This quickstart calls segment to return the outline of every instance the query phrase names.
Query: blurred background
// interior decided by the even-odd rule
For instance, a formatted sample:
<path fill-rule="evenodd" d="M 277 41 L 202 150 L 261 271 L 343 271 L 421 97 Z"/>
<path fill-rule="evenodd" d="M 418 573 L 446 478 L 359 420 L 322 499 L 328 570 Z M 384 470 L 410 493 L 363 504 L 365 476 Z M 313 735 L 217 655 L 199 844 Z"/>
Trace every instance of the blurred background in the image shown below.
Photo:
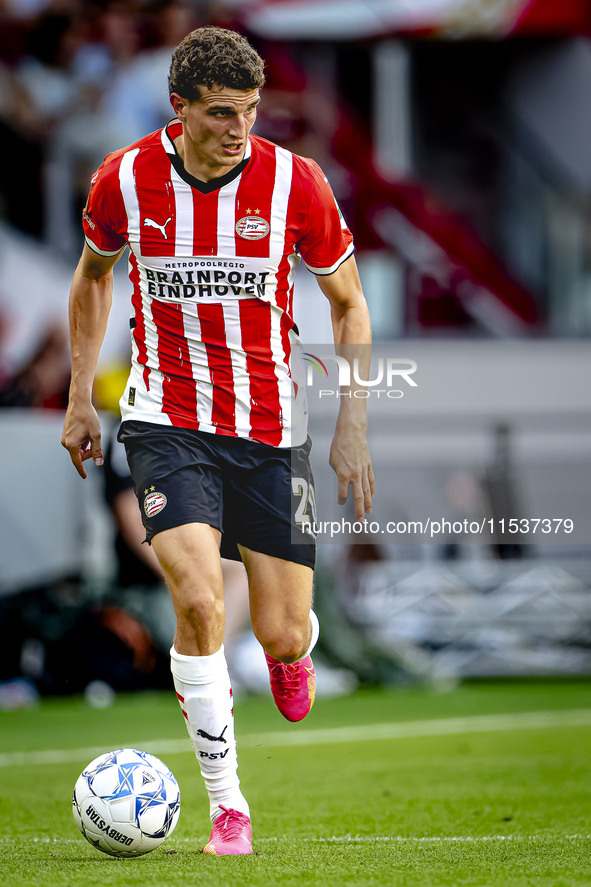
<path fill-rule="evenodd" d="M 320 692 L 339 694 L 361 684 L 415 680 L 448 687 L 464 677 L 591 674 L 591 540 L 588 535 L 591 452 L 591 372 L 588 348 L 591 323 L 591 8 L 586 0 L 247 0 L 183 2 L 179 0 L 0 0 L 0 448 L 0 709 L 32 704 L 39 694 L 83 692 L 94 705 L 108 704 L 111 691 L 170 686 L 167 653 L 175 623 L 157 564 L 144 544 L 131 485 L 118 443 L 116 408 L 129 357 L 129 290 L 123 261 L 116 268 L 115 303 L 99 368 L 95 393 L 109 447 L 107 466 L 81 483 L 59 443 L 70 370 L 66 317 L 68 287 L 82 244 L 80 218 L 92 174 L 108 153 L 161 126 L 171 117 L 166 80 L 172 51 L 189 30 L 207 23 L 244 32 L 266 60 L 267 81 L 255 133 L 321 163 L 355 238 L 358 262 L 377 343 L 395 343 L 397 356 L 418 360 L 422 401 L 402 400 L 394 412 L 376 411 L 372 443 L 380 493 L 397 520 L 416 496 L 432 517 L 573 518 L 579 531 L 571 540 L 448 534 L 435 539 L 384 543 L 368 536 L 350 544 L 320 546 L 316 593 L 323 629 Z M 244 691 L 259 692 L 266 686 L 266 670 L 248 629 L 243 568 L 227 564 L 230 668 Z M 296 317 L 304 342 L 330 341 L 330 315 L 312 276 L 303 269 L 296 284 Z M 433 367 L 461 369 L 475 384 L 459 388 L 443 410 Z"/>

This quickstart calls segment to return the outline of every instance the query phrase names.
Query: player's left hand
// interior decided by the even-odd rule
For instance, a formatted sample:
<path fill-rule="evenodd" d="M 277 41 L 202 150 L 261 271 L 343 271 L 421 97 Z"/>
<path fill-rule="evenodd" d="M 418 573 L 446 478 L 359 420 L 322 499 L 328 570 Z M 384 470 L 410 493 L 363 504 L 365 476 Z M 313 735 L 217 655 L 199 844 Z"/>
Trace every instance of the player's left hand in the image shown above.
<path fill-rule="evenodd" d="M 337 500 L 339 505 L 344 505 L 347 500 L 350 486 L 352 490 L 356 521 L 363 521 L 365 513 L 370 514 L 372 510 L 372 498 L 375 492 L 375 483 L 367 441 L 365 427 L 337 422 L 337 426 L 330 451 L 329 463 L 337 475 L 338 485 L 338 495 Z"/>
<path fill-rule="evenodd" d="M 61 443 L 63 447 L 68 450 L 72 462 L 81 478 L 86 479 L 87 474 L 83 463 L 91 458 L 98 467 L 104 464 L 104 457 L 101 442 L 101 430 L 99 416 L 89 400 L 78 405 L 72 397 L 66 413 Z"/>

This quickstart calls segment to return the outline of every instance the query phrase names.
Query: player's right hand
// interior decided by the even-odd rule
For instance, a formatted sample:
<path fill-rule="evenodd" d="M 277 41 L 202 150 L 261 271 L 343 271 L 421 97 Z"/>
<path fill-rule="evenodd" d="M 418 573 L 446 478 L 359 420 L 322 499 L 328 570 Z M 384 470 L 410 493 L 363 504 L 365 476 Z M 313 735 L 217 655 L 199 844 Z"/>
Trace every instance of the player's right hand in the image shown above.
<path fill-rule="evenodd" d="M 101 431 L 99 418 L 94 407 L 90 404 L 83 408 L 70 404 L 66 413 L 61 442 L 63 447 L 68 450 L 72 462 L 78 473 L 84 480 L 88 476 L 83 463 L 92 457 L 95 465 L 100 466 L 105 462 L 101 442 Z"/>

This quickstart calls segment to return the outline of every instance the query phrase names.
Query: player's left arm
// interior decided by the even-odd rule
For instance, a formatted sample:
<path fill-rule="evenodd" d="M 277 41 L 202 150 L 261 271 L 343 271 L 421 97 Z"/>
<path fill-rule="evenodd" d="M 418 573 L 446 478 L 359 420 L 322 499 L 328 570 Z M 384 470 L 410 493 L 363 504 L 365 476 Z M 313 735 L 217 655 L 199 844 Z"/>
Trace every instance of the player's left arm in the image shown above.
<path fill-rule="evenodd" d="M 367 424 L 366 397 L 354 397 L 354 391 L 343 391 L 340 398 L 340 408 L 330 454 L 330 463 L 338 478 L 338 503 L 343 506 L 347 500 L 349 487 L 352 488 L 356 520 L 362 521 L 365 513 L 371 513 L 375 485 L 369 450 L 366 438 Z M 316 276 L 320 287 L 330 303 L 333 332 L 337 353 L 347 358 L 352 368 L 354 358 L 358 358 L 359 378 L 367 380 L 369 371 L 371 332 L 368 308 L 363 294 L 355 259 L 351 255 L 330 275 Z"/>

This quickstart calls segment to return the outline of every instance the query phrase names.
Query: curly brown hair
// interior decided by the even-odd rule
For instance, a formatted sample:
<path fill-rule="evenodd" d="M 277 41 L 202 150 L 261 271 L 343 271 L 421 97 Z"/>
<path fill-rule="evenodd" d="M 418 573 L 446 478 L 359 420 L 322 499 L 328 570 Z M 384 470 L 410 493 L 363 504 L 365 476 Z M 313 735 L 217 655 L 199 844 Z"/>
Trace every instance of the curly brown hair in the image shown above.
<path fill-rule="evenodd" d="M 259 88 L 265 83 L 264 62 L 245 37 L 236 32 L 213 26 L 208 26 L 194 30 L 185 37 L 173 54 L 169 77 L 169 94 L 175 93 L 190 101 L 197 101 L 200 97 L 199 87 L 204 86 L 210 90 L 214 85 L 244 90 Z"/>

